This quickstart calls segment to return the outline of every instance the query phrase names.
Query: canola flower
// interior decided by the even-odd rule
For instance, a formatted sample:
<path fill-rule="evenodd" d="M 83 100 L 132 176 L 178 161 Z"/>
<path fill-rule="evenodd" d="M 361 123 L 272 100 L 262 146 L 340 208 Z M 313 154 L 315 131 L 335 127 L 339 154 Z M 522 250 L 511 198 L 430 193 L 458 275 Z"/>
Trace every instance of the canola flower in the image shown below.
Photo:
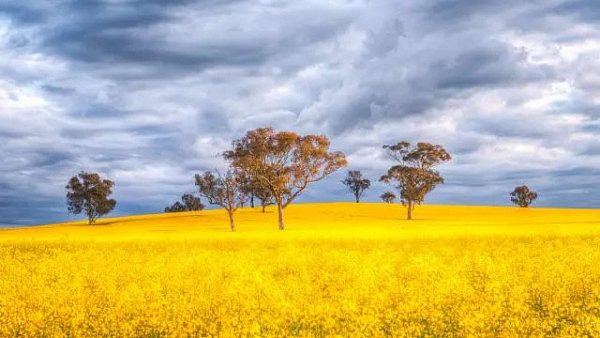
<path fill-rule="evenodd" d="M 96 227 L 73 223 L 0 231 L 0 336 L 77 336 L 151 337 L 222 336 L 266 337 L 395 336 L 600 336 L 600 210 L 530 209 L 487 207 L 427 206 L 416 209 L 415 221 L 404 221 L 401 205 L 339 203 L 293 205 L 286 211 L 288 230 L 277 231 L 276 213 L 261 214 L 260 210 L 244 209 L 237 214 L 238 233 L 229 233 L 225 211 L 219 210 L 163 215 L 150 215 L 101 220 Z"/>

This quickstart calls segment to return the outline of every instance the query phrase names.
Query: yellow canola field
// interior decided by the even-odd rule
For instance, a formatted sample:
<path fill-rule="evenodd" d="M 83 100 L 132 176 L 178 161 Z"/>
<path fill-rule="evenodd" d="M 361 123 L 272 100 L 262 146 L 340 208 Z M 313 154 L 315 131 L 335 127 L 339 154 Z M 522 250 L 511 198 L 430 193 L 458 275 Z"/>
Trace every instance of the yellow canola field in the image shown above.
<path fill-rule="evenodd" d="M 414 221 L 405 221 L 403 206 L 371 203 L 294 204 L 286 209 L 286 231 L 277 231 L 275 210 L 243 209 L 236 213 L 238 232 L 230 233 L 224 210 L 102 219 L 94 227 L 78 222 L 0 231 L 0 336 L 145 336 L 149 337 L 246 336 L 282 337 L 287 336 L 563 336 L 600 335 L 600 210 L 449 206 L 424 206 L 416 208 Z"/>

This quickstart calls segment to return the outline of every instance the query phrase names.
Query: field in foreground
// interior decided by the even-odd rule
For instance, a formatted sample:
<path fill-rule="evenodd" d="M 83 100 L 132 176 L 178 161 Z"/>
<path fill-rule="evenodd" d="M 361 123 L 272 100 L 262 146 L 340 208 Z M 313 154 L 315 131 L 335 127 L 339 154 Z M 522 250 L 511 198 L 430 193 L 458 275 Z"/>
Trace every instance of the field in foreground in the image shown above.
<path fill-rule="evenodd" d="M 243 209 L 237 214 L 238 233 L 229 233 L 225 211 L 141 216 L 102 220 L 95 226 L 73 223 L 0 231 L 0 336 L 333 336 L 447 336 L 600 335 L 600 210 L 530 209 L 487 207 L 425 206 L 416 209 L 416 221 L 403 221 L 405 211 L 400 205 L 337 203 L 293 205 L 286 210 L 288 230 L 278 232 L 274 210 Z"/>

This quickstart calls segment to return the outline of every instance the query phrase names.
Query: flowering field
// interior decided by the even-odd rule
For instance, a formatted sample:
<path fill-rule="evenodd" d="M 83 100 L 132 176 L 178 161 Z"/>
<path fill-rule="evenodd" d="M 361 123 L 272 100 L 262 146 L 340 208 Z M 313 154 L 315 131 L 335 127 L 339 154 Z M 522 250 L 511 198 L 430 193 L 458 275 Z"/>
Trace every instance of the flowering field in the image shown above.
<path fill-rule="evenodd" d="M 600 335 L 600 210 L 532 209 L 488 207 L 426 206 L 415 209 L 415 221 L 403 221 L 404 211 L 400 205 L 335 203 L 294 205 L 286 209 L 287 230 L 277 231 L 276 212 L 245 209 L 237 213 L 238 233 L 229 233 L 226 212 L 218 210 L 176 214 L 152 215 L 100 220 L 96 226 L 73 223 L 0 231 L 0 336 L 336 336 L 448 336 Z"/>

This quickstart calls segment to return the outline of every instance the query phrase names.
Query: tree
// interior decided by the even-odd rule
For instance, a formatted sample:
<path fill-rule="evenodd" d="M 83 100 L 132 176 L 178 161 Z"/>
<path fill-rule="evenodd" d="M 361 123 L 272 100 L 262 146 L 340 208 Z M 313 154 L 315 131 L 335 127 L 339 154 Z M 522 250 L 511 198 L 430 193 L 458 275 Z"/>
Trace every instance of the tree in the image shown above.
<path fill-rule="evenodd" d="M 165 212 L 179 212 L 194 211 L 198 211 L 203 210 L 205 206 L 201 202 L 200 198 L 196 197 L 191 194 L 184 194 L 181 198 L 182 202 L 177 201 L 171 206 L 165 208 Z"/>
<path fill-rule="evenodd" d="M 250 173 L 243 174 L 245 175 L 247 181 L 246 185 L 247 193 L 250 195 L 251 205 L 254 209 L 254 198 L 258 199 L 261 205 L 262 213 L 265 213 L 265 208 L 270 205 L 275 204 L 274 200 L 273 195 L 270 190 L 261 180 L 251 176 Z"/>
<path fill-rule="evenodd" d="M 417 204 L 421 204 L 424 200 L 426 195 L 434 189 L 438 184 L 442 184 L 444 181 L 441 175 L 436 171 L 431 168 L 452 158 L 441 145 L 434 145 L 427 143 L 418 143 L 415 147 L 411 147 L 410 143 L 404 141 L 393 145 L 384 145 L 383 148 L 387 150 L 390 157 L 400 163 L 389 169 L 386 175 L 381 176 L 380 181 L 394 185 L 399 190 L 401 203 L 407 207 L 407 219 L 412 219 L 412 211 Z"/>
<path fill-rule="evenodd" d="M 285 208 L 306 189 L 309 184 L 320 180 L 347 164 L 345 156 L 342 152 L 329 152 L 330 143 L 326 136 L 320 135 L 309 135 L 301 136 L 292 132 L 276 132 L 271 128 L 261 128 L 248 131 L 244 137 L 233 142 L 233 149 L 223 153 L 224 158 L 230 162 L 231 167 L 246 173 L 259 182 L 261 186 L 269 190 L 278 208 L 278 222 L 280 231 L 285 229 L 283 213 Z"/>
<path fill-rule="evenodd" d="M 240 179 L 242 183 L 242 190 L 249 200 L 252 208 L 256 207 L 255 206 L 254 199 L 257 198 L 260 202 L 262 209 L 262 211 L 264 214 L 266 206 L 274 204 L 273 196 L 271 192 L 265 184 L 261 183 L 261 181 L 252 176 L 250 172 L 246 171 L 238 170 Z"/>
<path fill-rule="evenodd" d="M 262 184 L 261 185 L 259 181 L 256 181 L 253 187 L 253 193 L 256 198 L 260 201 L 260 203 L 262 210 L 262 214 L 263 212 L 264 214 L 266 206 L 275 204 L 273 196 L 269 188 Z"/>
<path fill-rule="evenodd" d="M 165 207 L 164 211 L 165 213 L 176 212 L 183 212 L 187 211 L 187 209 L 185 205 L 179 201 L 176 201 L 173 205 L 166 207 Z"/>
<path fill-rule="evenodd" d="M 346 178 L 340 182 L 347 186 L 350 191 L 354 196 L 357 204 L 360 200 L 366 190 L 370 187 L 371 183 L 369 179 L 362 178 L 362 173 L 357 170 L 350 170 L 347 174 Z"/>
<path fill-rule="evenodd" d="M 67 191 L 66 195 L 68 208 L 69 213 L 76 214 L 83 212 L 88 216 L 88 224 L 93 224 L 98 218 L 111 212 L 116 207 L 116 200 L 108 198 L 112 193 L 114 182 L 109 180 L 102 180 L 98 173 L 89 173 L 82 171 L 76 176 L 73 176 L 69 181 L 66 187 Z"/>
<path fill-rule="evenodd" d="M 396 199 L 396 195 L 392 192 L 388 191 L 379 196 L 384 202 L 389 203 L 394 203 L 392 202 Z"/>
<path fill-rule="evenodd" d="M 198 211 L 203 210 L 205 206 L 201 203 L 201 199 L 198 197 L 196 197 L 192 194 L 187 193 L 187 194 L 182 195 L 181 200 L 182 198 L 183 204 L 184 204 L 187 211 Z"/>
<path fill-rule="evenodd" d="M 529 189 L 529 187 L 525 185 L 521 186 L 517 186 L 510 194 L 511 198 L 511 202 L 520 207 L 527 208 L 533 201 L 537 199 L 538 195 L 537 193 Z"/>
<path fill-rule="evenodd" d="M 241 205 L 242 197 L 244 194 L 241 189 L 241 184 L 238 177 L 234 171 L 228 171 L 224 177 L 220 175 L 216 176 L 210 171 L 206 171 L 203 175 L 195 174 L 195 185 L 198 186 L 199 192 L 211 204 L 221 206 L 227 211 L 229 218 L 231 231 L 235 232 L 236 228 L 233 216 L 235 212 Z"/>
<path fill-rule="evenodd" d="M 250 201 L 250 205 L 253 209 L 255 207 L 254 202 L 254 192 L 253 179 L 246 173 L 238 170 L 237 179 L 239 183 L 242 194 L 240 194 L 240 206 L 243 207 L 246 201 Z"/>

